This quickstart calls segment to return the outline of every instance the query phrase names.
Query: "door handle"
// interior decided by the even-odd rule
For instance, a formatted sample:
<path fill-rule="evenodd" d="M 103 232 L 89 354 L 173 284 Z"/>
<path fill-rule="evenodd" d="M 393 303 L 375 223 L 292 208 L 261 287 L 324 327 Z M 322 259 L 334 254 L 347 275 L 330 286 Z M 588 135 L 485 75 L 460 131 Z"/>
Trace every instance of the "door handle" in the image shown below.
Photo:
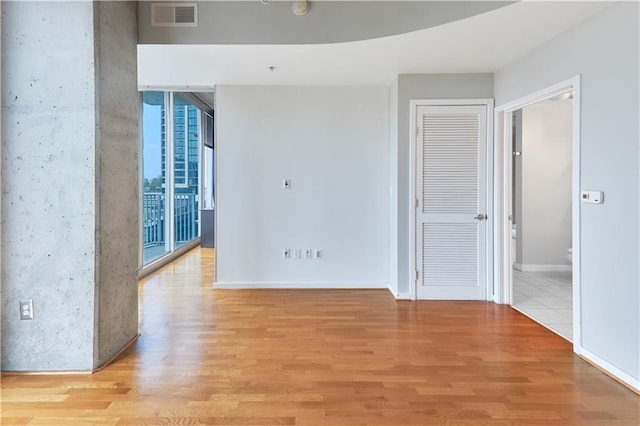
<path fill-rule="evenodd" d="M 483 214 L 479 214 L 475 216 L 474 219 L 480 220 L 484 220 L 487 219 L 487 216 Z"/>

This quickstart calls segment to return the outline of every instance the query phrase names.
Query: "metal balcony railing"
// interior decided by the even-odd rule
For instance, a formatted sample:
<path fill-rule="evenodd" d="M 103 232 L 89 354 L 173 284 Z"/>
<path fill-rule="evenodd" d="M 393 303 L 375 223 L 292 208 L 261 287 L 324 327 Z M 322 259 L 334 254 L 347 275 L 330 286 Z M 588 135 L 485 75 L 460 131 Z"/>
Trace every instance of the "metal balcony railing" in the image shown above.
<path fill-rule="evenodd" d="M 165 223 L 167 219 L 165 213 L 166 200 L 165 199 L 165 194 L 154 192 L 145 192 L 143 196 L 143 244 L 145 249 L 154 246 L 164 245 L 166 240 Z M 198 237 L 199 232 L 198 213 L 198 198 L 197 194 L 174 194 L 174 228 L 176 244 L 181 245 Z"/>

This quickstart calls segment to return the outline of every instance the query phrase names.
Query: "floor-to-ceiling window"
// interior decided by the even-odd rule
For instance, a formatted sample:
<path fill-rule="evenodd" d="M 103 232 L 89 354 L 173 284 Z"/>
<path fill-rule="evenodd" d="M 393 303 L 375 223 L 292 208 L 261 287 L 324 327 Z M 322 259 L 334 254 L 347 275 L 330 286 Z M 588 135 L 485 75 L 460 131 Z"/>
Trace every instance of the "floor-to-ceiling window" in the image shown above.
<path fill-rule="evenodd" d="M 147 265 L 199 238 L 200 232 L 199 219 L 200 153 L 202 137 L 202 111 L 192 102 L 189 94 L 182 94 L 171 92 L 147 91 L 142 93 L 142 142 L 143 146 L 142 167 L 143 189 L 142 222 L 142 267 Z"/>

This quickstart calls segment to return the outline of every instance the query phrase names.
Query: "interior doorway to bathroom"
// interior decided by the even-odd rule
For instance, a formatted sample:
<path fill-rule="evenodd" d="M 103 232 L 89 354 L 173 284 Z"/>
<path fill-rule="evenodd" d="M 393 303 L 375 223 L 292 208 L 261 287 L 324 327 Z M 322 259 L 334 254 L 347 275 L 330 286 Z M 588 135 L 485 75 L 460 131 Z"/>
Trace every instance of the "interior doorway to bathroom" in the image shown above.
<path fill-rule="evenodd" d="M 511 303 L 513 307 L 568 340 L 573 341 L 572 213 L 573 127 L 573 90 L 570 89 L 511 112 L 512 144 L 510 211 L 511 220 L 511 260 L 512 274 Z"/>

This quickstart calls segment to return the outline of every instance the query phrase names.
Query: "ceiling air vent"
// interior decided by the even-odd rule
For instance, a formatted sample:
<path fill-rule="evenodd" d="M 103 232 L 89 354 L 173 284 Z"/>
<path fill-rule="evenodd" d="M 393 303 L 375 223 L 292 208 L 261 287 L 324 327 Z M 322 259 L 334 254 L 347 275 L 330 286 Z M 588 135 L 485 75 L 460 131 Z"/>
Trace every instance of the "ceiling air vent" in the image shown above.
<path fill-rule="evenodd" d="M 197 3 L 151 3 L 151 26 L 177 27 L 197 27 Z"/>

